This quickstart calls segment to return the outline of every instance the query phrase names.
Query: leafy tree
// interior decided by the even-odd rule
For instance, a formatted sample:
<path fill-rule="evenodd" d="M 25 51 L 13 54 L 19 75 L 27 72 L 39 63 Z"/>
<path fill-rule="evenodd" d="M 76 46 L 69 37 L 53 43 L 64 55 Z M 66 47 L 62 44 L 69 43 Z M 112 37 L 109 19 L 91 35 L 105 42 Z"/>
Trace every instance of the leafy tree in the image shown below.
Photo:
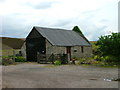
<path fill-rule="evenodd" d="M 95 55 L 99 55 L 98 48 L 97 44 L 96 46 L 97 41 L 90 41 L 90 42 L 92 46 L 92 53 Z"/>
<path fill-rule="evenodd" d="M 74 28 L 72 30 L 78 33 L 90 44 L 90 43 L 86 38 L 82 32 L 79 28 L 78 26 L 74 26 Z"/>
<path fill-rule="evenodd" d="M 78 26 L 74 26 L 74 28 L 72 30 L 76 32 L 77 32 L 83 36 L 84 36 L 82 32 L 81 31 Z"/>
<path fill-rule="evenodd" d="M 106 55 L 111 56 L 113 56 L 117 58 L 118 59 L 120 59 L 120 33 L 112 33 L 111 35 L 101 36 L 97 42 L 96 44 L 98 47 L 98 51 L 100 52 L 101 56 L 108 56 Z"/>

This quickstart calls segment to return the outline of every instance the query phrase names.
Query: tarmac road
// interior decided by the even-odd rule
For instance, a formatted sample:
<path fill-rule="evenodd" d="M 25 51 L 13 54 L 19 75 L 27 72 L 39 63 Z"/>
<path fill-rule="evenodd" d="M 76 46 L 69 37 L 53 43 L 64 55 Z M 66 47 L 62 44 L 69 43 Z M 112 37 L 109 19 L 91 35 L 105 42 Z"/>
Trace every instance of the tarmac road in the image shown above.
<path fill-rule="evenodd" d="M 28 63 L 24 63 L 22 64 L 6 66 L 2 66 L 2 88 L 118 88 L 118 81 L 104 81 L 105 78 L 117 78 L 118 76 L 118 68 L 107 68 L 91 66 L 85 66 L 71 65 L 67 65 L 55 66 L 48 64 L 44 64 Z"/>

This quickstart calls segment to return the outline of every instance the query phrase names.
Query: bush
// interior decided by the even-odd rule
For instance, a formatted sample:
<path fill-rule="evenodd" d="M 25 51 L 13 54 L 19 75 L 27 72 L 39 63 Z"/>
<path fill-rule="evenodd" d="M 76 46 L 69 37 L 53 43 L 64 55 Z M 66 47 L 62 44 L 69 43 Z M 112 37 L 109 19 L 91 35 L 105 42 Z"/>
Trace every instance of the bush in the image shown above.
<path fill-rule="evenodd" d="M 117 62 L 120 57 L 120 33 L 112 33 L 111 35 L 101 36 L 97 42 L 96 44 L 98 47 L 97 51 L 98 50 L 100 52 L 99 55 L 104 56 L 105 56 L 107 61 L 109 58 L 109 61 L 116 62 Z"/>
<path fill-rule="evenodd" d="M 101 62 L 98 62 L 104 64 L 102 63 L 107 64 L 111 65 L 109 64 L 115 64 L 120 63 L 119 60 L 119 58 L 114 56 L 108 55 L 110 56 L 102 56 L 100 57 L 99 55 L 95 55 L 97 56 L 94 56 L 94 60 L 99 61 Z M 95 63 L 96 63 L 96 62 L 95 61 Z"/>
<path fill-rule="evenodd" d="M 114 56 L 105 56 L 105 62 L 107 63 L 111 63 L 111 64 L 115 63 L 119 63 L 119 58 L 118 58 Z"/>
<path fill-rule="evenodd" d="M 3 56 L 5 57 L 2 57 L 2 65 L 10 65 L 14 63 L 14 60 L 13 62 L 12 57 L 7 56 Z"/>
<path fill-rule="evenodd" d="M 80 63 L 87 61 L 85 59 L 85 58 L 79 58 Z"/>
<path fill-rule="evenodd" d="M 94 58 L 94 60 L 101 61 L 101 57 L 99 55 L 95 55 Z"/>
<path fill-rule="evenodd" d="M 16 56 L 15 61 L 16 62 L 26 62 L 26 59 L 24 57 L 20 56 Z"/>
<path fill-rule="evenodd" d="M 79 64 L 77 63 L 81 64 L 90 64 L 90 60 L 92 59 L 89 58 L 79 58 L 78 60 L 80 61 L 76 63 Z"/>
<path fill-rule="evenodd" d="M 53 64 L 57 65 L 61 65 L 61 61 L 59 60 L 57 60 L 53 62 L 55 63 Z"/>
<path fill-rule="evenodd" d="M 91 64 L 98 65 L 104 64 L 100 61 L 95 61 Z"/>
<path fill-rule="evenodd" d="M 103 65 L 104 64 L 101 60 L 99 56 L 95 56 L 95 57 L 82 58 L 80 58 L 78 62 L 75 64 L 96 64 L 94 65 L 98 64 L 102 64 Z M 99 58 L 99 59 L 98 60 L 98 58 Z M 95 61 L 95 59 L 96 59 L 96 60 Z"/>

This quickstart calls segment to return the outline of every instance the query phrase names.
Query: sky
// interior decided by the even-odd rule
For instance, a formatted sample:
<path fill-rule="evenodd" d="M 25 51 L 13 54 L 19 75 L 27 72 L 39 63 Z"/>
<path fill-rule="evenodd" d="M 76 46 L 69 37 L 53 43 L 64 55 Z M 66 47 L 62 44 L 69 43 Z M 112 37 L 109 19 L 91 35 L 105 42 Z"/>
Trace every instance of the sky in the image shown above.
<path fill-rule="evenodd" d="M 87 39 L 92 41 L 94 40 L 98 40 L 98 38 L 102 35 L 107 35 L 113 32 L 118 32 L 118 4 L 119 0 L 0 0 L 0 12 L 3 12 L 1 13 L 0 14 L 0 28 L 1 26 L 0 36 L 7 37 L 26 38 L 30 31 L 32 30 L 33 26 L 47 27 L 52 28 L 58 28 L 70 30 L 75 26 L 79 26 L 79 27 L 83 33 L 87 38 Z"/>

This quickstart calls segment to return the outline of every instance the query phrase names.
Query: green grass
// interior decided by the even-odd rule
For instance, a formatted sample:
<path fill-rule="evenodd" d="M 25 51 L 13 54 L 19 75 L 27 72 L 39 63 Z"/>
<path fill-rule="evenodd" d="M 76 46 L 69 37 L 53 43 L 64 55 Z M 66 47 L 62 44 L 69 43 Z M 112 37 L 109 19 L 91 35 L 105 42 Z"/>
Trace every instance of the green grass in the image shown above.
<path fill-rule="evenodd" d="M 45 65 L 47 66 L 42 66 L 46 68 L 51 68 L 58 67 L 58 65 Z"/>

